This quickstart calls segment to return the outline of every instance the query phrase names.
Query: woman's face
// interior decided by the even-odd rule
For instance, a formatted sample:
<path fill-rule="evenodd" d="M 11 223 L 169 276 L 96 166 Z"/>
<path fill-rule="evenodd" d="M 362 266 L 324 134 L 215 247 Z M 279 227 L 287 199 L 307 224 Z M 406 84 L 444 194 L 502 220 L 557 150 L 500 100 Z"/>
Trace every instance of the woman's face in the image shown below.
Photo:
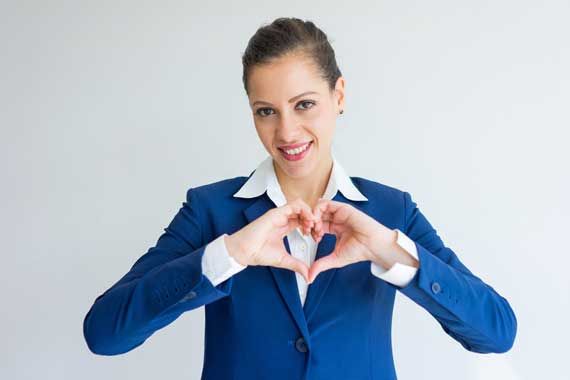
<path fill-rule="evenodd" d="M 254 123 L 258 134 L 266 150 L 272 157 L 279 170 L 289 177 L 298 179 L 318 173 L 319 165 L 327 165 L 330 161 L 331 146 L 336 126 L 336 119 L 340 110 L 344 108 L 344 80 L 341 76 L 337 81 L 335 91 L 330 92 L 327 82 L 319 76 L 313 61 L 298 55 L 282 57 L 271 63 L 254 67 L 251 72 L 248 80 L 249 90 L 249 103 L 253 113 Z M 284 151 L 283 146 L 310 143 L 304 152 L 297 154 L 289 154 Z"/>

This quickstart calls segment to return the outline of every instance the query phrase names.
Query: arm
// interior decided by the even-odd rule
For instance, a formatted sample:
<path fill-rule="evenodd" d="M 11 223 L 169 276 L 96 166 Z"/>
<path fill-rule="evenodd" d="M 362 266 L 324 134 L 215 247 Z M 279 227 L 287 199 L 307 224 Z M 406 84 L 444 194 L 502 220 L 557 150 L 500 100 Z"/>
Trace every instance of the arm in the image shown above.
<path fill-rule="evenodd" d="M 215 286 L 202 271 L 202 261 L 207 245 L 204 244 L 201 228 L 202 222 L 198 211 L 200 202 L 194 190 L 190 188 L 186 195 L 186 201 L 159 238 L 156 244 L 137 260 L 128 272 L 117 282 L 97 298 L 83 320 L 83 333 L 89 349 L 94 353 L 104 355 L 115 355 L 127 352 L 139 346 L 156 331 L 172 322 L 185 312 L 215 301 L 230 294 L 233 277 Z"/>
<path fill-rule="evenodd" d="M 421 264 L 412 280 L 405 286 L 396 288 L 426 310 L 437 319 L 444 331 L 469 351 L 480 353 L 502 353 L 508 351 L 513 345 L 517 329 L 517 319 L 507 300 L 463 265 L 453 250 L 445 246 L 442 240 L 412 199 L 409 193 L 404 192 L 404 231 L 415 243 Z"/>
<path fill-rule="evenodd" d="M 230 255 L 226 242 L 229 235 L 224 233 L 207 245 L 202 261 L 202 267 L 204 275 L 209 279 L 211 283 L 215 286 L 219 284 L 247 267 L 247 265 L 242 265 Z"/>
<path fill-rule="evenodd" d="M 396 286 L 403 287 L 407 285 L 414 277 L 417 271 L 419 264 L 419 260 L 417 250 L 415 244 L 411 239 L 398 229 L 394 229 L 397 235 L 396 241 L 393 244 L 393 251 L 400 255 L 409 255 L 415 259 L 416 266 L 407 265 L 397 261 L 387 270 L 379 263 L 371 260 L 371 271 L 373 275 Z"/>

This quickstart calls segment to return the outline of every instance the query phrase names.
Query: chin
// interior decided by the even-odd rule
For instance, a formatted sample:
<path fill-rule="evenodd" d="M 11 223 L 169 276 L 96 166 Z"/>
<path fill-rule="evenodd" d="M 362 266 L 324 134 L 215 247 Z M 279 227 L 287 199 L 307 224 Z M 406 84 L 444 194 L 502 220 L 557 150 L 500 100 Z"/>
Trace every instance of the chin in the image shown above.
<path fill-rule="evenodd" d="M 299 179 L 312 176 L 315 168 L 315 162 L 312 161 L 298 167 L 294 167 L 288 166 L 285 162 L 286 168 L 280 166 L 281 170 L 287 174 L 291 178 Z"/>

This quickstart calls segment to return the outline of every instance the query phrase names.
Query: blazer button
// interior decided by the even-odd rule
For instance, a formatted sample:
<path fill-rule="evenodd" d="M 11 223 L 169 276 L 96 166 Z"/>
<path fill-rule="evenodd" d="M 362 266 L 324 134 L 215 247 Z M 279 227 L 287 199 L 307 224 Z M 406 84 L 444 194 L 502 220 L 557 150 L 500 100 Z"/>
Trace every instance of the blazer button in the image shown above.
<path fill-rule="evenodd" d="M 434 282 L 431 287 L 431 288 L 433 292 L 433 293 L 437 294 L 441 291 L 441 287 L 439 283 L 438 282 Z"/>
<path fill-rule="evenodd" d="M 302 352 L 304 353 L 308 351 L 308 348 L 306 343 L 303 337 L 301 337 L 296 340 L 295 345 L 296 349 L 300 352 Z"/>

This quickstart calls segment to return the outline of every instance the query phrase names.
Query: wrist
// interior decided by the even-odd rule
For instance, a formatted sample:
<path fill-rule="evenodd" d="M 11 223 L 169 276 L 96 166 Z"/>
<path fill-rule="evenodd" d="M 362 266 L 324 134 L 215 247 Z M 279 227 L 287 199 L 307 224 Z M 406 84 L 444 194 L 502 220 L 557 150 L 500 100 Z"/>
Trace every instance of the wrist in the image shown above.
<path fill-rule="evenodd" d="M 379 230 L 373 235 L 374 237 L 370 245 L 369 245 L 371 254 L 369 260 L 374 262 L 382 267 L 389 268 L 394 261 L 394 246 L 396 245 L 397 237 L 397 232 L 384 226 L 380 226 Z"/>
<path fill-rule="evenodd" d="M 378 249 L 371 260 L 385 268 L 390 269 L 395 263 L 399 263 L 405 265 L 417 268 L 419 267 L 419 262 L 413 255 L 400 245 L 398 233 L 396 229 L 391 230 L 387 229 L 388 230 L 384 237 L 384 243 L 377 243 Z"/>
<path fill-rule="evenodd" d="M 224 242 L 229 255 L 237 262 L 242 265 L 248 265 L 243 262 L 243 250 L 238 236 L 234 233 L 235 234 L 225 234 L 224 238 Z"/>

